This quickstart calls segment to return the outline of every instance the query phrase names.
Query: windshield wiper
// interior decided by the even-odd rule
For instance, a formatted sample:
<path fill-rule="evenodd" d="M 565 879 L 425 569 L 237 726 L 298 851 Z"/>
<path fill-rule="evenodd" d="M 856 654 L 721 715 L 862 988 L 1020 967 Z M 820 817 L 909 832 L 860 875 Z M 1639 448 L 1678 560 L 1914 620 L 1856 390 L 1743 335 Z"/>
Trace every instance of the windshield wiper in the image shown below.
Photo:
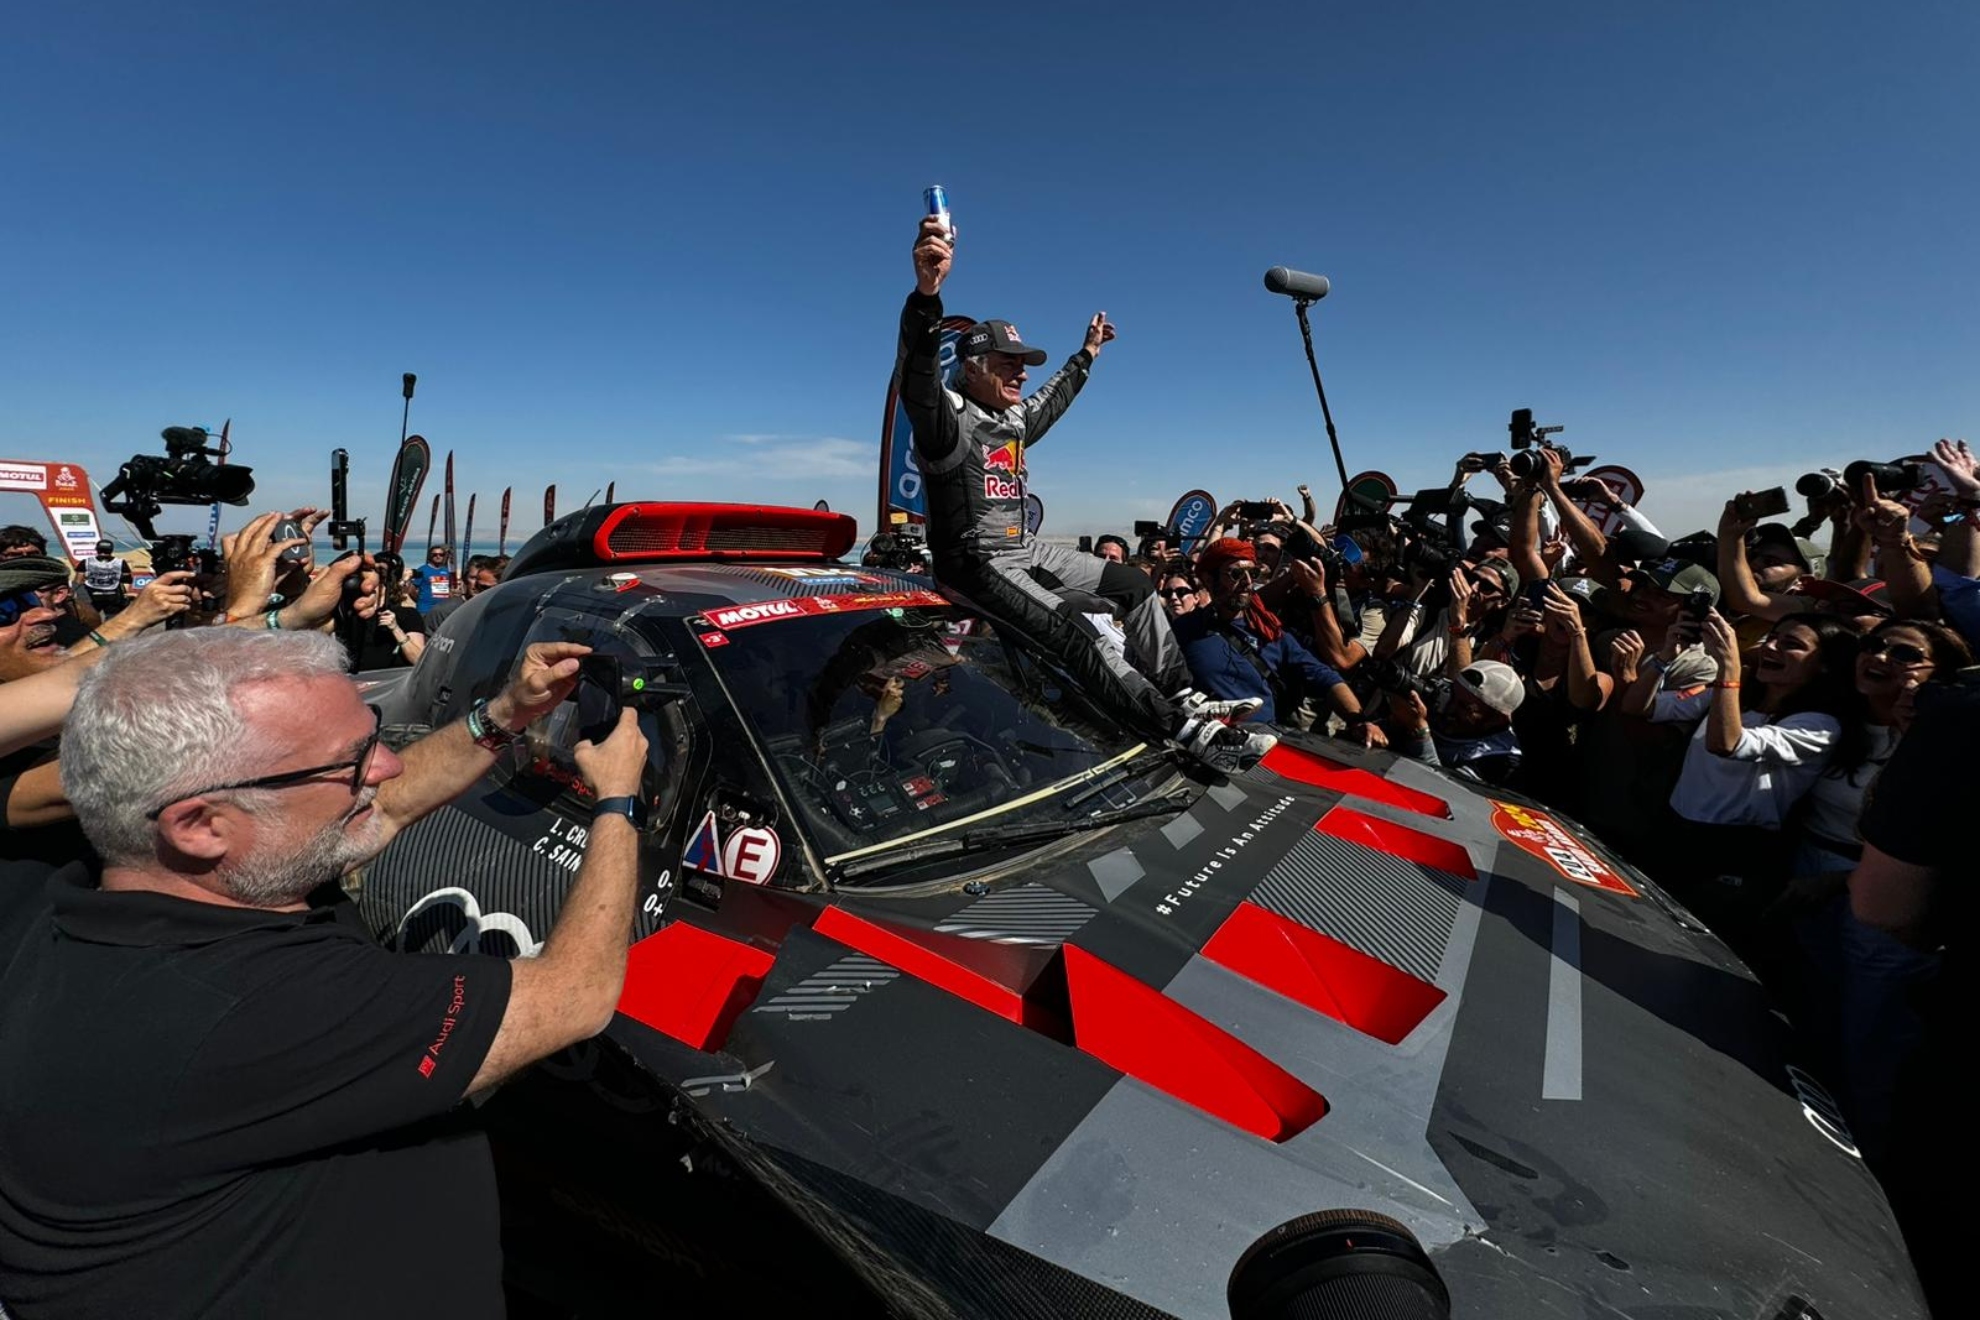
<path fill-rule="evenodd" d="M 1173 763 L 1188 757 L 1186 749 L 1170 741 L 1136 755 L 1107 771 L 1104 776 L 1085 785 L 1063 802 L 1064 809 L 1070 810 L 1093 797 L 1127 780 L 1145 774 L 1152 763 L 1165 762 Z"/>
<path fill-rule="evenodd" d="M 1188 809 L 1194 800 L 1188 793 L 1175 793 L 1112 810 L 1064 820 L 1027 822 L 982 827 L 944 838 L 933 839 L 840 864 L 835 875 L 839 881 L 929 858 L 1058 839 L 1074 833 L 1097 830 L 1128 822 L 1172 814 Z"/>

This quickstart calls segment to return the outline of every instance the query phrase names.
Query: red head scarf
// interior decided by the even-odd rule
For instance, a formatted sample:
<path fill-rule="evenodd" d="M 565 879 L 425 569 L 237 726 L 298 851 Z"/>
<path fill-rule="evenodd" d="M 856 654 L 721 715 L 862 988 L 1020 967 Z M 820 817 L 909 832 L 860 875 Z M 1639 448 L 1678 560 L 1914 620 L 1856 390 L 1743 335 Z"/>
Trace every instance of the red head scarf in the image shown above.
<path fill-rule="evenodd" d="M 1233 538 L 1225 538 L 1212 543 L 1200 553 L 1198 561 L 1199 578 L 1207 585 L 1221 576 L 1226 568 L 1236 563 L 1257 561 L 1253 543 Z M 1261 640 L 1269 642 L 1277 639 L 1283 632 L 1282 621 L 1254 594 L 1246 612 L 1246 618 Z"/>

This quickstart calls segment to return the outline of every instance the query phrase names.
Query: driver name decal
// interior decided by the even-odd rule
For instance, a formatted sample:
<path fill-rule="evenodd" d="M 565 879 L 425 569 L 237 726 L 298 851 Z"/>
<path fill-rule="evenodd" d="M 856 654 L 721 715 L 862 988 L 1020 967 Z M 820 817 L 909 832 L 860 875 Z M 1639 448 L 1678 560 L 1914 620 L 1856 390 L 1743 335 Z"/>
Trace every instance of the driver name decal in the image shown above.
<path fill-rule="evenodd" d="M 1563 877 L 1578 884 L 1610 891 L 1634 898 L 1639 892 L 1544 812 L 1494 800 L 1492 824 L 1501 835 L 1521 849 L 1545 862 Z"/>
<path fill-rule="evenodd" d="M 789 598 L 706 610 L 703 616 L 712 627 L 728 631 L 788 619 L 853 611 L 920 606 L 943 606 L 949 602 L 939 594 L 922 588 L 897 591 L 854 593 Z"/>
<path fill-rule="evenodd" d="M 1226 863 L 1234 860 L 1239 852 L 1260 836 L 1266 827 L 1283 815 L 1296 799 L 1290 795 L 1279 798 L 1219 847 L 1208 862 L 1187 880 L 1162 896 L 1155 906 L 1155 913 L 1166 917 L 1173 914 L 1180 905 L 1219 876 Z"/>

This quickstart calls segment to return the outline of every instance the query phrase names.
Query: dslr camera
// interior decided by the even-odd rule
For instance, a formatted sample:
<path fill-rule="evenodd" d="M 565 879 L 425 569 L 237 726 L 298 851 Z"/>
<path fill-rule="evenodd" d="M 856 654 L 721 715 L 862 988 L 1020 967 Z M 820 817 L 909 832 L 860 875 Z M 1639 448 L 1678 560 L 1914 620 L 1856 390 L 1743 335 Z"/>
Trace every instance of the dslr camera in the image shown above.
<path fill-rule="evenodd" d="M 167 504 L 202 505 L 216 503 L 244 505 L 255 488 L 250 467 L 213 462 L 227 455 L 204 427 L 164 427 L 165 456 L 135 455 L 121 466 L 116 477 L 103 488 L 104 508 L 127 519 L 148 540 L 158 540 L 153 521 Z"/>

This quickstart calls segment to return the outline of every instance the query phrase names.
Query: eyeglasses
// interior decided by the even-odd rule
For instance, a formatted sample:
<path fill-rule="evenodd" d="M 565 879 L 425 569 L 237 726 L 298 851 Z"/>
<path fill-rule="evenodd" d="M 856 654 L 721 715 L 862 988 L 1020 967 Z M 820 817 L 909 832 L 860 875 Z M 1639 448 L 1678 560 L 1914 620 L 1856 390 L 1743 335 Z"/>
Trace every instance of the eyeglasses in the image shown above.
<path fill-rule="evenodd" d="M 1256 565 L 1249 566 L 1232 564 L 1225 566 L 1221 571 L 1223 578 L 1234 585 L 1247 583 L 1259 580 L 1262 576 Z"/>
<path fill-rule="evenodd" d="M 1888 638 L 1874 638 L 1865 640 L 1861 652 L 1865 657 L 1873 659 L 1888 658 L 1891 662 L 1904 667 L 1916 667 L 1930 664 L 1931 658 L 1929 652 L 1913 644 L 1889 640 Z"/>
<path fill-rule="evenodd" d="M 369 766 L 375 755 L 382 731 L 382 709 L 376 706 L 368 706 L 374 721 L 374 728 L 370 736 L 360 745 L 354 759 L 213 786 L 178 796 L 163 803 L 147 813 L 147 819 L 156 821 L 166 808 L 178 802 L 220 792 L 253 789 L 274 789 L 303 783 L 334 771 L 351 770 L 350 791 L 354 797 L 362 791 Z"/>
<path fill-rule="evenodd" d="M 1185 587 L 1181 588 L 1163 588 L 1159 593 L 1163 598 L 1182 599 L 1192 597 L 1196 594 L 1197 589 L 1192 587 Z"/>
<path fill-rule="evenodd" d="M 10 626 L 17 622 L 25 612 L 41 607 L 42 603 L 39 593 L 33 591 L 23 591 L 0 597 L 0 627 Z"/>

